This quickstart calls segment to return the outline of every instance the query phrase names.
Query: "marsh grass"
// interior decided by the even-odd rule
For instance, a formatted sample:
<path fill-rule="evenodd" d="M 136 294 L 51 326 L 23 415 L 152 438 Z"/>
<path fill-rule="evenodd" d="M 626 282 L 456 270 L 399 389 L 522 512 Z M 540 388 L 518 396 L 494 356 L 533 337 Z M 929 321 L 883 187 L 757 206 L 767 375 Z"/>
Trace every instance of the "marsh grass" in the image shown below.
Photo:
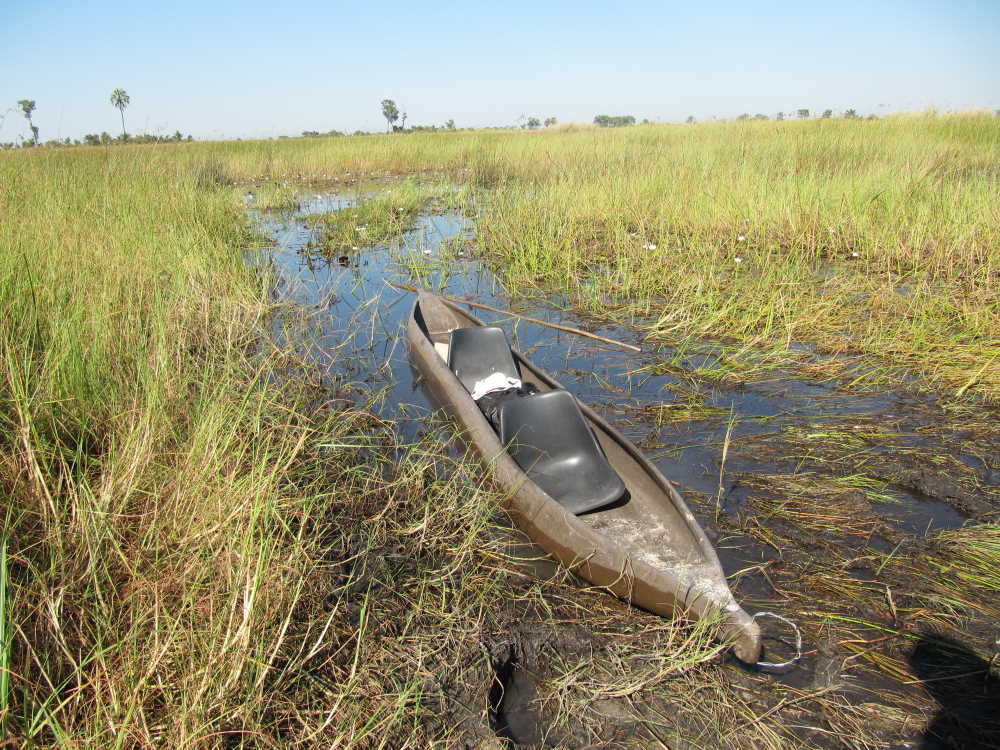
<path fill-rule="evenodd" d="M 248 232 L 241 191 L 228 186 L 227 167 L 186 160 L 190 150 L 119 149 L 0 159 L 0 255 L 0 369 L 0 483 L 4 526 L 0 541 L 0 720 L 10 741 L 30 746 L 97 747 L 447 747 L 474 738 L 492 742 L 486 715 L 493 667 L 489 650 L 516 623 L 559 610 L 580 621 L 603 606 L 621 627 L 644 622 L 672 638 L 632 639 L 629 652 L 639 675 L 654 658 L 682 672 L 716 652 L 687 626 L 628 611 L 603 593 L 525 577 L 495 531 L 500 499 L 471 461 L 442 443 L 436 427 L 418 444 L 402 444 L 393 424 L 375 416 L 364 399 L 329 398 L 310 352 L 309 315 L 291 315 L 276 327 L 267 268 L 244 265 L 245 249 L 257 240 Z"/>
<path fill-rule="evenodd" d="M 519 160 L 483 209 L 479 224 L 479 246 L 497 259 L 497 266 L 510 285 L 580 290 L 578 304 L 598 312 L 617 305 L 653 315 L 650 336 L 675 344 L 713 335 L 768 352 L 772 367 L 794 358 L 789 342 L 809 342 L 822 352 L 866 354 L 868 378 L 873 366 L 915 371 L 962 394 L 973 390 L 994 399 L 1000 384 L 987 364 L 997 356 L 996 282 L 1000 271 L 997 174 L 986 166 L 1000 156 L 1000 124 L 990 116 L 892 117 L 876 123 L 721 124 L 689 129 L 641 129 L 609 135 L 591 133 L 545 142 L 546 157 L 560 166 L 548 174 Z"/>
<path fill-rule="evenodd" d="M 752 580 L 758 590 L 745 601 L 793 615 L 813 647 L 805 658 L 813 664 L 815 679 L 837 686 L 843 678 L 864 686 L 872 702 L 870 710 L 884 706 L 881 716 L 896 716 L 891 725 L 865 724 L 855 735 L 838 737 L 835 744 L 863 747 L 910 735 L 928 710 L 938 710 L 922 690 L 941 696 L 914 659 L 930 640 L 957 641 L 977 668 L 968 686 L 971 692 L 987 690 L 988 665 L 996 661 L 995 625 L 1000 598 L 1000 586 L 996 578 L 996 492 L 961 460 L 963 454 L 988 454 L 997 432 L 984 419 L 989 410 L 948 402 L 941 410 L 876 414 L 861 414 L 787 426 L 776 433 L 742 438 L 737 453 L 791 461 L 796 470 L 788 473 L 747 473 L 739 476 L 750 495 L 718 519 L 723 528 L 738 534 L 741 545 L 760 544 L 759 562 L 740 571 L 744 592 Z M 950 531 L 924 529 L 912 534 L 894 520 L 888 503 L 919 507 L 901 488 L 921 493 L 921 486 L 940 502 L 963 495 L 980 498 L 978 521 Z M 853 710 L 842 705 L 842 698 L 833 693 L 818 702 L 826 727 L 844 727 Z M 988 711 L 965 720 L 995 741 L 997 728 Z M 944 485 L 908 483 L 907 476 L 948 478 Z M 712 498 L 702 498 L 702 512 L 707 514 Z M 951 712 L 962 701 L 942 702 Z"/>
<path fill-rule="evenodd" d="M 602 592 L 528 576 L 502 542 L 501 497 L 436 431 L 410 446 L 361 399 L 327 393 L 307 351 L 310 334 L 290 326 L 276 342 L 269 276 L 243 263 L 250 237 L 238 184 L 275 182 L 272 206 L 291 207 L 283 182 L 446 172 L 468 188 L 434 200 L 475 214 L 478 249 L 513 290 L 569 290 L 576 304 L 604 317 L 636 312 L 654 319 L 648 334 L 690 355 L 707 336 L 716 343 L 699 376 L 732 379 L 790 362 L 880 385 L 908 368 L 963 399 L 996 399 L 997 231 L 997 121 L 981 115 L 850 122 L 735 124 L 536 134 L 460 134 L 15 152 L 0 154 L 0 485 L 6 545 L 0 556 L 0 721 L 14 743 L 69 747 L 438 747 L 494 742 L 487 720 L 497 650 L 538 644 L 517 631 L 537 626 L 551 646 L 538 703 L 564 732 L 606 719 L 647 732 L 650 743 L 756 747 L 882 746 L 930 703 L 902 693 L 880 696 L 879 709 L 820 687 L 807 691 L 716 668 L 717 647 L 706 632 L 628 610 Z M 770 477 L 758 507 L 778 521 L 768 527 L 751 517 L 721 520 L 778 555 L 757 566 L 771 586 L 759 603 L 794 611 L 812 644 L 830 643 L 864 672 L 910 680 L 905 649 L 924 625 L 958 633 L 997 619 L 997 527 L 986 524 L 942 534 L 933 545 L 895 539 L 887 553 L 864 546 L 877 520 L 858 505 L 858 493 L 882 492 L 868 475 L 849 469 L 843 479 Z M 799 458 L 846 469 L 844 456 L 893 435 L 874 423 L 862 431 L 820 425 Z M 717 417 L 697 395 L 678 395 L 687 418 Z M 979 404 L 951 404 L 957 418 L 983 423 Z M 824 538 L 819 559 L 796 553 L 804 539 Z M 856 374 L 840 366 L 846 351 L 864 364 Z M 796 342 L 808 342 L 820 360 L 808 360 Z M 690 370 L 679 353 L 670 372 Z"/>
<path fill-rule="evenodd" d="M 754 512 L 741 520 L 741 531 L 774 550 L 776 557 L 740 573 L 762 575 L 773 598 L 759 601 L 764 606 L 777 606 L 796 617 L 809 642 L 818 645 L 810 658 L 837 659 L 834 674 L 849 673 L 864 682 L 866 673 L 876 686 L 871 693 L 880 705 L 912 717 L 927 710 L 920 695 L 909 690 L 924 678 L 915 674 L 910 658 L 916 645 L 928 637 L 956 638 L 986 663 L 995 658 L 994 626 L 1000 604 L 1000 583 L 996 576 L 998 526 L 984 523 L 922 537 L 895 532 L 869 506 L 870 501 L 885 502 L 880 484 L 864 476 L 823 477 L 807 472 L 796 475 L 746 479 L 758 490 L 749 502 Z M 831 724 L 839 724 L 848 717 L 830 705 L 823 714 Z M 872 732 L 888 730 L 872 725 L 856 737 L 874 743 Z"/>
<path fill-rule="evenodd" d="M 353 180 L 397 174 L 442 173 L 482 194 L 475 199 L 478 247 L 510 289 L 517 291 L 570 291 L 578 306 L 602 316 L 638 313 L 651 318 L 647 335 L 676 347 L 710 336 L 731 348 L 723 378 L 807 360 L 795 344 L 810 344 L 817 357 L 858 386 L 878 387 L 912 373 L 955 395 L 998 398 L 997 295 L 1000 275 L 998 173 L 993 166 L 1000 157 L 1000 122 L 990 114 L 898 115 L 875 121 L 817 120 L 569 130 L 547 133 L 473 133 L 204 144 L 176 150 L 214 179 L 322 180 L 347 175 Z M 856 372 L 847 374 L 831 354 L 860 357 Z"/>
<path fill-rule="evenodd" d="M 877 565 L 877 580 L 863 581 L 837 574 L 835 567 L 808 573 L 814 617 L 827 622 L 827 633 L 836 633 L 841 645 L 854 654 L 852 661 L 858 660 L 874 670 L 907 685 L 919 682 L 906 662 L 912 644 L 926 633 L 950 634 L 977 645 L 984 661 L 994 658 L 988 647 L 994 637 L 991 626 L 1000 612 L 1000 581 L 995 574 L 998 557 L 997 541 L 1000 527 L 985 524 L 941 533 L 926 552 L 898 552 L 900 544 Z M 859 606 L 854 615 L 848 613 L 840 602 L 853 601 Z"/>

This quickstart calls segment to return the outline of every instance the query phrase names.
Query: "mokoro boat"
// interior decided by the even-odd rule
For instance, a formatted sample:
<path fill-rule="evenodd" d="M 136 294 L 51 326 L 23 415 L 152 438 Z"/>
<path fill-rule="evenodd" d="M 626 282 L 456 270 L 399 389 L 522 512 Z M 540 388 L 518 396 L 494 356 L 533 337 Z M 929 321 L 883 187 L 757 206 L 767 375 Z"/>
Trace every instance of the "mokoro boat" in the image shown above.
<path fill-rule="evenodd" d="M 732 642 L 735 655 L 746 663 L 756 663 L 760 654 L 760 631 L 755 621 L 735 602 L 714 549 L 679 493 L 633 444 L 587 406 L 575 401 L 589 430 L 582 426 L 584 443 L 592 434 L 611 468 L 624 484 L 625 493 L 616 500 L 607 501 L 616 490 L 599 489 L 598 508 L 576 513 L 570 510 L 577 498 L 556 499 L 539 485 L 546 479 L 537 474 L 535 482 L 512 456 L 512 440 L 505 446 L 498 431 L 470 395 L 470 390 L 453 370 L 452 331 L 484 326 L 479 319 L 452 303 L 423 290 L 417 296 L 406 330 L 411 360 L 422 375 L 434 399 L 458 422 L 474 451 L 503 488 L 512 520 L 533 542 L 583 578 L 650 612 L 671 617 L 681 612 L 694 619 L 722 615 L 723 637 Z M 515 350 L 508 348 L 524 385 L 539 394 L 513 400 L 521 411 L 531 408 L 532 399 L 559 390 L 538 402 L 570 400 L 558 382 Z M 587 475 L 584 469 L 572 469 L 569 475 Z M 604 477 L 590 483 L 605 486 Z M 560 426 L 552 435 L 570 431 Z"/>

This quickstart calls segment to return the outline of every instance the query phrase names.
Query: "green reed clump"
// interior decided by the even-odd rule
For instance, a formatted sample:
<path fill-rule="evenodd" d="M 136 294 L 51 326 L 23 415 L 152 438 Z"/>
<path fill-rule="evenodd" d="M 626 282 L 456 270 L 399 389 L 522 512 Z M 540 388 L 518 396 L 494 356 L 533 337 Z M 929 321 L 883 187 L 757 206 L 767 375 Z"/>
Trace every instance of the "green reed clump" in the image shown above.
<path fill-rule="evenodd" d="M 269 181 L 256 186 L 251 193 L 254 207 L 261 211 L 279 211 L 296 209 L 299 203 L 295 187 L 287 182 L 277 182 Z"/>
<path fill-rule="evenodd" d="M 321 250 L 329 254 L 337 254 L 384 243 L 397 238 L 414 227 L 419 214 L 433 202 L 451 194 L 447 186 L 440 183 L 409 180 L 381 187 L 377 195 L 360 199 L 358 205 L 339 209 L 331 212 L 309 216 L 306 220 L 322 229 Z"/>

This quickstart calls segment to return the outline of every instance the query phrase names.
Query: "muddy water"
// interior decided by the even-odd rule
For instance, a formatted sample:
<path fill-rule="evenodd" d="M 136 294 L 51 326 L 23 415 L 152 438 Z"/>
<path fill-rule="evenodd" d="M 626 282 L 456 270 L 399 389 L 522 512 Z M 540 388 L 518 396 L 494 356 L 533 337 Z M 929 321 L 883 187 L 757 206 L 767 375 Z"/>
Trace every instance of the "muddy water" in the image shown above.
<path fill-rule="evenodd" d="M 426 212 L 402 238 L 385 245 L 360 245 L 348 256 L 325 258 L 315 248 L 320 238 L 303 217 L 342 208 L 387 187 L 377 185 L 344 193 L 304 193 L 297 211 L 253 215 L 272 243 L 258 261 L 273 264 L 277 280 L 276 295 L 312 316 L 310 341 L 297 344 L 324 372 L 330 388 L 352 392 L 396 423 L 405 442 L 418 439 L 432 406 L 408 360 L 403 330 L 414 297 L 386 282 L 420 286 L 644 346 L 640 354 L 488 312 L 473 311 L 484 320 L 504 327 L 516 346 L 637 443 L 667 477 L 678 483 L 710 537 L 715 539 L 726 574 L 734 577 L 734 593 L 749 612 L 780 607 L 782 597 L 763 568 L 792 553 L 767 543 L 767 534 L 744 533 L 748 519 L 767 530 L 772 522 L 762 498 L 782 502 L 834 478 L 842 483 L 821 491 L 848 498 L 867 520 L 859 533 L 820 528 L 801 540 L 802 555 L 821 558 L 824 544 L 848 548 L 847 556 L 873 550 L 883 554 L 978 520 L 995 520 L 996 507 L 968 488 L 998 484 L 996 457 L 951 422 L 933 398 L 906 392 L 850 393 L 841 382 L 779 372 L 740 385 L 700 377 L 695 371 L 723 356 L 713 346 L 681 356 L 669 347 L 650 347 L 641 340 L 637 328 L 573 314 L 569 300 L 556 295 L 536 299 L 510 296 L 476 255 L 473 223 L 459 214 Z M 819 646 L 794 673 L 781 678 L 788 687 L 815 687 L 840 678 L 842 655 Z M 955 474 L 970 477 L 971 484 L 952 481 L 923 458 L 947 456 Z M 853 683 L 874 692 L 885 685 L 871 674 Z M 539 561 L 537 575 L 552 575 L 553 565 Z M 729 444 L 720 487 L 720 463 L 728 433 Z M 850 573 L 866 580 L 874 577 L 869 568 Z M 537 550 L 522 544 L 525 556 L 538 556 Z M 850 484 L 863 471 L 867 484 Z"/>

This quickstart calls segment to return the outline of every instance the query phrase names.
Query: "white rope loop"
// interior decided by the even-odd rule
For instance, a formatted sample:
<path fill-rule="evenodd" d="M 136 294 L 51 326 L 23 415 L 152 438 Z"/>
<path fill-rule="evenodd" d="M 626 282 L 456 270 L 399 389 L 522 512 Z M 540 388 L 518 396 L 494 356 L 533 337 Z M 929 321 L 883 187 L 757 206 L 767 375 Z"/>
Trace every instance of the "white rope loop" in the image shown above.
<path fill-rule="evenodd" d="M 760 618 L 769 617 L 776 619 L 790 627 L 794 631 L 796 638 L 796 655 L 791 659 L 784 662 L 773 663 L 775 662 L 758 661 L 755 666 L 770 669 L 780 669 L 788 667 L 794 664 L 800 660 L 802 656 L 802 636 L 798 627 L 789 619 L 772 612 L 757 612 L 752 617 L 753 622 Z"/>

